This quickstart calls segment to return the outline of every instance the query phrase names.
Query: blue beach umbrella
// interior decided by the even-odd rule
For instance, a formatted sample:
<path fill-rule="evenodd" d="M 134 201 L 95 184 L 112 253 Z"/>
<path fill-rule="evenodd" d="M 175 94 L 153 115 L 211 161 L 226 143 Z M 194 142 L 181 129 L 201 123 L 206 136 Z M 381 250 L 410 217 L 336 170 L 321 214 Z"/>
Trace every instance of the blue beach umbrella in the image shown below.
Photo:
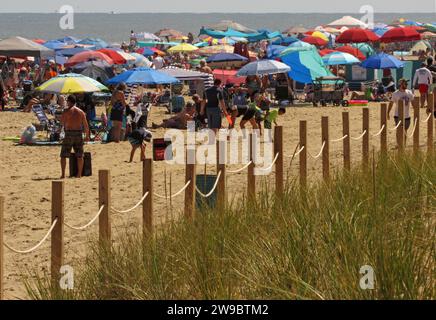
<path fill-rule="evenodd" d="M 326 55 L 322 57 L 322 59 L 325 65 L 346 65 L 360 63 L 360 60 L 358 59 L 354 56 L 348 53 L 342 52 L 333 52 L 331 53 Z"/>
<path fill-rule="evenodd" d="M 145 47 L 142 53 L 142 55 L 144 55 L 146 57 L 152 56 L 155 52 L 152 50 L 146 47 Z"/>
<path fill-rule="evenodd" d="M 229 62 L 244 61 L 248 61 L 248 58 L 245 57 L 238 54 L 228 53 L 218 53 L 208 57 L 206 61 L 209 63 L 220 62 Z"/>
<path fill-rule="evenodd" d="M 383 53 L 379 53 L 370 57 L 364 61 L 362 62 L 361 66 L 368 69 L 390 69 L 395 68 L 393 69 L 401 68 L 404 66 L 404 62 L 401 61 L 394 57 L 394 56 Z"/>
<path fill-rule="evenodd" d="M 81 40 L 71 36 L 66 36 L 66 37 L 58 39 L 56 40 L 64 43 L 66 43 L 68 45 L 73 45 L 79 43 Z"/>
<path fill-rule="evenodd" d="M 80 47 L 76 47 L 76 48 L 63 49 L 58 51 L 57 54 L 63 56 L 67 57 L 71 57 L 79 53 L 86 51 L 91 51 L 91 50 L 84 48 Z"/>
<path fill-rule="evenodd" d="M 108 80 L 107 84 L 115 84 L 124 83 L 129 85 L 138 84 L 152 85 L 163 84 L 172 84 L 179 83 L 179 80 L 162 72 L 153 69 L 147 68 L 136 68 L 124 72 L 117 76 L 109 80 Z"/>
<path fill-rule="evenodd" d="M 267 58 L 270 59 L 274 59 L 280 56 L 280 55 L 287 47 L 279 45 L 269 45 L 267 48 Z"/>
<path fill-rule="evenodd" d="M 59 50 L 63 49 L 66 45 L 66 43 L 58 41 L 59 40 L 52 40 L 44 43 L 43 46 L 44 46 L 50 49 L 55 50 Z"/>
<path fill-rule="evenodd" d="M 272 42 L 273 45 L 289 45 L 300 40 L 295 37 L 289 36 L 288 37 L 280 38 L 279 38 Z"/>
<path fill-rule="evenodd" d="M 104 41 L 100 39 L 96 38 L 88 38 L 81 40 L 78 44 L 94 46 L 96 50 L 102 49 L 108 47 L 108 44 Z"/>

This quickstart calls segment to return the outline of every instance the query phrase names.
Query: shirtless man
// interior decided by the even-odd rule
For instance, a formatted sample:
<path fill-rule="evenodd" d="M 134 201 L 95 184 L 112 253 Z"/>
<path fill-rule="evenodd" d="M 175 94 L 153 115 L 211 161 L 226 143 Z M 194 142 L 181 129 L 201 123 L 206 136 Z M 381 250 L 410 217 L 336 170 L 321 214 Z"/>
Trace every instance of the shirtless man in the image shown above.
<path fill-rule="evenodd" d="M 73 149 L 77 158 L 78 169 L 77 178 L 81 178 L 83 169 L 84 161 L 83 159 L 84 151 L 83 147 L 84 141 L 89 141 L 90 135 L 88 124 L 86 118 L 86 114 L 76 106 L 76 98 L 70 95 L 67 99 L 67 108 L 61 116 L 61 122 L 64 128 L 65 133 L 65 137 L 62 144 L 61 157 L 61 166 L 62 174 L 61 179 L 65 179 L 66 160 L 70 155 L 71 149 Z M 85 140 L 83 138 L 83 133 L 85 130 Z"/>

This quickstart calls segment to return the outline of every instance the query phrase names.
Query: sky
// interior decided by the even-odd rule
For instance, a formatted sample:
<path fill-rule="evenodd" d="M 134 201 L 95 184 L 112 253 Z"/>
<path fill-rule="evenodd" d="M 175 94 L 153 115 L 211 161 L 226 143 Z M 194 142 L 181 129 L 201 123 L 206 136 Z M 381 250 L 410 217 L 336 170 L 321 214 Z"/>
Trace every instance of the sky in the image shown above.
<path fill-rule="evenodd" d="M 256 12 L 262 13 L 271 12 L 284 12 L 288 13 L 303 12 L 319 12 L 332 13 L 336 12 L 359 13 L 359 8 L 363 5 L 373 5 L 375 13 L 380 12 L 399 12 L 403 13 L 434 12 L 436 17 L 436 0 L 345 0 L 317 0 L 303 1 L 281 0 L 126 0 L 122 1 L 118 0 L 106 0 L 102 1 L 92 0 L 30 0 L 12 1 L 2 0 L 0 7 L 0 12 L 39 12 L 52 13 L 57 11 L 64 5 L 71 5 L 76 12 L 109 12 L 114 11 L 119 13 L 126 12 L 192 12 L 196 13 L 209 12 L 220 12 L 224 13 L 241 12 L 251 13 Z"/>

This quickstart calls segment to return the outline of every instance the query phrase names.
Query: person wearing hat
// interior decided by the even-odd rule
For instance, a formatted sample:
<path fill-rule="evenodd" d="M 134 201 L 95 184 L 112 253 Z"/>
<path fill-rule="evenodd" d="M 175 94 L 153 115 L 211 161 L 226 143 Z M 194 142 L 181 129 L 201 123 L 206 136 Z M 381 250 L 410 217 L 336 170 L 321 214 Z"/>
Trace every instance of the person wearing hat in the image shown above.
<path fill-rule="evenodd" d="M 393 93 L 391 101 L 388 108 L 388 119 L 390 119 L 390 114 L 394 104 L 396 105 L 394 113 L 394 117 L 395 125 L 398 125 L 399 121 L 400 121 L 399 116 L 399 101 L 403 101 L 404 109 L 404 139 L 406 138 L 406 133 L 410 125 L 410 108 L 411 104 L 415 97 L 412 91 L 408 89 L 408 80 L 404 78 L 399 80 L 399 86 L 398 90 Z M 401 137 L 397 135 L 397 144 L 401 139 Z"/>

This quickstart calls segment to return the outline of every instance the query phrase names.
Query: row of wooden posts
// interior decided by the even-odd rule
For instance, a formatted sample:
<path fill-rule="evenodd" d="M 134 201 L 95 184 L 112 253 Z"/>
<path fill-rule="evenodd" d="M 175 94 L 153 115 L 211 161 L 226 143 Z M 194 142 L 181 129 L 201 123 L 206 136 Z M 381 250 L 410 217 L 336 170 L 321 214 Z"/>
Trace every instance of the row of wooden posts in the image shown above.
<path fill-rule="evenodd" d="M 64 181 L 52 181 L 52 187 L 51 218 L 53 223 L 57 218 L 57 222 L 51 234 L 51 273 L 52 281 L 58 282 L 60 269 L 64 264 Z M 99 217 L 99 240 L 104 243 L 110 243 L 112 238 L 111 229 L 111 176 L 109 170 L 99 170 L 99 199 L 98 208 L 104 207 Z M 147 236 L 153 233 L 153 162 L 150 158 L 143 161 L 143 195 L 148 194 L 142 204 L 143 234 Z M 282 126 L 276 126 L 274 133 L 274 155 L 278 155 L 275 164 L 275 185 L 277 197 L 282 197 L 284 190 L 284 176 L 283 131 Z M 184 192 L 184 214 L 186 218 L 193 219 L 195 212 L 195 195 L 196 165 L 187 163 L 186 168 L 185 183 L 190 182 Z M 302 187 L 307 185 L 307 121 L 300 121 L 299 128 L 299 147 L 301 151 L 299 155 L 299 180 Z M 222 160 L 217 162 L 217 172 L 221 172 L 217 187 L 217 205 L 226 204 L 226 173 L 225 156 L 218 150 L 226 150 L 219 144 L 225 144 L 227 141 L 217 141 L 217 158 Z M 330 176 L 330 142 L 328 117 L 322 117 L 321 123 L 322 129 L 322 135 L 321 144 L 325 143 L 322 153 L 322 174 L 324 180 L 328 180 Z M 369 166 L 370 139 L 369 108 L 363 108 L 362 129 L 362 162 L 364 166 Z M 250 164 L 247 171 L 247 198 L 256 198 L 256 182 L 254 156 L 255 138 L 252 134 L 249 143 Z M 343 165 L 346 170 L 351 169 L 349 112 L 342 112 L 343 152 Z M 0 197 L 0 299 L 3 299 L 4 255 L 4 197 Z M 388 145 L 387 134 L 388 130 L 387 115 L 387 103 L 381 103 L 380 130 L 380 152 L 384 154 L 388 153 Z M 418 153 L 420 146 L 420 117 L 419 98 L 413 101 L 414 115 L 411 127 L 416 123 L 416 127 L 413 135 L 413 152 Z M 401 122 L 397 129 L 397 136 L 403 138 L 398 140 L 398 152 L 404 151 L 405 146 L 404 139 L 404 106 L 400 102 L 399 109 L 399 117 Z M 433 134 L 433 115 L 427 120 L 427 146 L 428 152 L 433 152 L 434 145 Z M 428 99 L 432 106 L 434 97 L 432 93 Z M 188 149 L 188 157 L 190 152 L 196 152 Z"/>

